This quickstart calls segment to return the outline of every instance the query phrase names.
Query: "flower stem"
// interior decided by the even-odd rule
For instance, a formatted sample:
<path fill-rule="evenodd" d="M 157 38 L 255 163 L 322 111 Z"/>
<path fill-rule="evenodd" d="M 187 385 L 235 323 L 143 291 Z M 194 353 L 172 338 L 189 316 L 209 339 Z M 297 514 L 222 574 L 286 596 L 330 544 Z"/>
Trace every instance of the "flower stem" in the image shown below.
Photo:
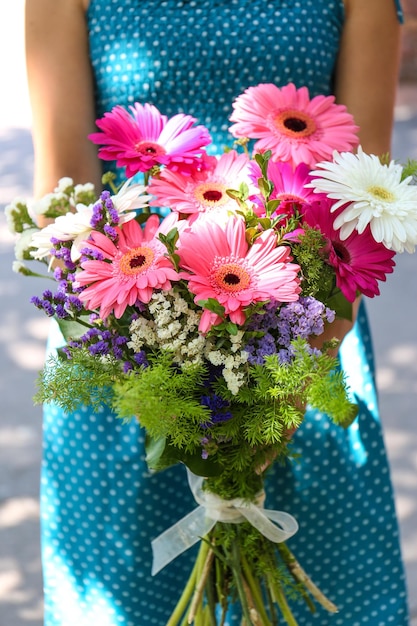
<path fill-rule="evenodd" d="M 332 603 L 313 582 L 298 562 L 295 557 L 284 542 L 280 544 L 277 544 L 279 551 L 288 569 L 294 578 L 302 584 L 311 594 L 317 601 L 322 606 L 331 613 L 339 612 L 337 606 Z"/>
<path fill-rule="evenodd" d="M 274 601 L 277 603 L 284 619 L 289 626 L 298 626 L 298 623 L 295 618 L 289 606 L 284 593 L 280 584 L 276 581 L 270 576 L 268 576 L 269 580 L 269 583 Z"/>
<path fill-rule="evenodd" d="M 258 585 L 253 576 L 249 565 L 243 554 L 241 558 L 244 574 L 251 594 L 255 605 L 260 617 L 263 626 L 270 626 L 271 623 L 266 612 L 264 605 L 262 596 L 261 591 Z"/>
<path fill-rule="evenodd" d="M 188 623 L 192 624 L 195 618 L 200 611 L 202 604 L 202 599 L 205 587 L 213 561 L 214 553 L 208 542 L 202 541 L 199 554 L 197 560 L 198 565 L 197 574 L 197 582 L 188 615 Z"/>
<path fill-rule="evenodd" d="M 231 565 L 234 571 L 234 579 L 238 592 L 241 604 L 242 610 L 243 615 L 249 625 L 252 624 L 250 613 L 247 600 L 243 583 L 243 576 L 241 566 L 240 558 L 240 554 L 237 536 L 233 542 L 232 551 L 232 560 Z"/>
<path fill-rule="evenodd" d="M 197 577 L 198 561 L 200 553 L 197 558 L 189 578 L 181 596 L 168 621 L 166 626 L 177 626 L 181 617 L 184 613 L 192 595 L 196 582 Z"/>

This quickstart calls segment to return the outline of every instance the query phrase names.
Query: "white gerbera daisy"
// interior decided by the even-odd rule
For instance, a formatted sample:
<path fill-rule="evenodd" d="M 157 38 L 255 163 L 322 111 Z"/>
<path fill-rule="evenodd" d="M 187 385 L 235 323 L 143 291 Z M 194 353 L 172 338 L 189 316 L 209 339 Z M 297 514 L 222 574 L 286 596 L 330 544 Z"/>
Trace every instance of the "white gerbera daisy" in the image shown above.
<path fill-rule="evenodd" d="M 377 156 L 367 154 L 359 147 L 357 154 L 349 153 L 334 153 L 332 162 L 320 162 L 311 173 L 313 179 L 309 186 L 317 193 L 324 193 L 330 198 L 336 200 L 331 210 L 336 211 L 341 207 L 345 207 L 336 218 L 333 228 L 340 229 L 341 240 L 347 239 L 355 229 L 361 234 L 369 224 L 373 236 L 376 241 L 397 252 L 413 252 L 417 242 L 417 187 L 411 184 L 412 176 L 401 180 L 403 170 L 402 166 L 392 161 L 388 164 L 382 164 Z"/>

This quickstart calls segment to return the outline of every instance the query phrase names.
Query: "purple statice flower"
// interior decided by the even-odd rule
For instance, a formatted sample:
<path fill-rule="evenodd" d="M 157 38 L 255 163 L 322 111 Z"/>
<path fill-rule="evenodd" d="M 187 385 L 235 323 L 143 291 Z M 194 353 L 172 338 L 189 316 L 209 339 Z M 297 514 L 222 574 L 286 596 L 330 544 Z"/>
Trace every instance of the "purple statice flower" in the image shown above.
<path fill-rule="evenodd" d="M 133 354 L 133 361 L 125 361 L 123 365 L 123 371 L 126 373 L 130 371 L 134 370 L 135 364 L 139 365 L 143 368 L 149 367 L 149 364 L 146 357 L 146 353 L 143 351 Z"/>
<path fill-rule="evenodd" d="M 128 338 L 106 328 L 93 327 L 87 330 L 87 332 L 78 339 L 68 344 L 69 349 L 78 349 L 86 347 L 92 356 L 105 356 L 110 355 L 117 360 L 123 362 L 124 358 L 124 353 L 123 348 L 127 342 Z"/>
<path fill-rule="evenodd" d="M 263 365 L 265 356 L 275 354 L 276 352 L 276 343 L 274 338 L 272 334 L 268 332 L 264 332 L 266 333 L 257 339 L 258 340 L 252 342 L 245 346 L 245 351 L 250 355 L 248 360 L 252 364 L 256 364 Z"/>
<path fill-rule="evenodd" d="M 90 221 L 90 225 L 94 231 L 95 230 L 98 229 L 100 225 L 104 218 L 104 207 L 101 198 L 95 202 L 92 209 L 93 212 Z"/>
<path fill-rule="evenodd" d="M 226 409 L 230 408 L 230 403 L 214 393 L 201 396 L 200 403 L 208 408 L 210 412 L 210 419 L 202 424 L 201 424 L 203 428 L 208 428 L 212 425 L 225 422 L 232 418 L 232 413 Z"/>
<path fill-rule="evenodd" d="M 66 242 L 64 242 L 59 249 L 56 249 L 50 252 L 55 258 L 63 261 L 67 270 L 70 271 L 75 271 L 76 267 L 75 263 L 71 259 L 71 248 L 66 246 L 69 244 Z"/>
<path fill-rule="evenodd" d="M 149 364 L 146 357 L 146 353 L 142 350 L 137 353 L 135 353 L 133 358 L 134 358 L 135 363 L 139 365 L 144 367 L 148 367 Z"/>
<path fill-rule="evenodd" d="M 54 274 L 54 279 L 58 282 L 62 281 L 66 279 L 66 274 L 61 267 L 57 267 L 54 269 L 53 276 Z"/>
<path fill-rule="evenodd" d="M 81 256 L 81 262 L 88 260 L 96 260 L 103 261 L 104 257 L 103 253 L 97 250 L 87 247 L 85 247 L 80 250 Z"/>
<path fill-rule="evenodd" d="M 74 314 L 80 313 L 83 309 L 83 304 L 76 295 L 68 294 L 66 294 L 66 308 L 72 313 L 76 313 Z"/>
<path fill-rule="evenodd" d="M 249 325 L 249 331 L 256 331 L 254 336 L 245 347 L 249 355 L 248 359 L 249 363 L 262 365 L 266 356 L 276 353 L 283 364 L 291 362 L 293 355 L 291 342 L 298 338 L 307 339 L 313 335 L 320 335 L 324 330 L 324 321 L 332 322 L 335 316 L 334 311 L 326 307 L 323 303 L 311 296 L 300 297 L 298 301 L 283 305 L 276 302 L 271 302 L 265 305 L 264 312 L 253 316 Z"/>
<path fill-rule="evenodd" d="M 114 241 L 117 237 L 118 236 L 116 231 L 114 227 L 106 224 L 103 228 L 104 234 L 110 239 Z"/>
<path fill-rule="evenodd" d="M 114 227 L 118 225 L 120 221 L 120 217 L 118 212 L 113 203 L 111 195 L 109 191 L 106 190 L 101 193 L 100 197 L 93 206 L 93 214 L 90 223 L 93 230 L 97 230 L 105 233 L 110 239 L 114 240 L 118 237 Z"/>
<path fill-rule="evenodd" d="M 31 302 L 39 309 L 44 311 L 47 316 L 51 317 L 55 316 L 60 319 L 74 318 L 74 314 L 80 313 L 83 309 L 83 306 L 81 302 L 77 297 L 62 290 L 58 289 L 57 293 L 53 294 L 50 290 L 45 290 L 42 295 L 42 299 L 36 296 L 31 298 Z"/>
<path fill-rule="evenodd" d="M 207 437 L 203 437 L 201 440 L 202 450 L 201 454 L 201 458 L 204 460 L 207 460 L 209 455 L 209 453 L 206 447 L 210 442 L 210 439 Z"/>

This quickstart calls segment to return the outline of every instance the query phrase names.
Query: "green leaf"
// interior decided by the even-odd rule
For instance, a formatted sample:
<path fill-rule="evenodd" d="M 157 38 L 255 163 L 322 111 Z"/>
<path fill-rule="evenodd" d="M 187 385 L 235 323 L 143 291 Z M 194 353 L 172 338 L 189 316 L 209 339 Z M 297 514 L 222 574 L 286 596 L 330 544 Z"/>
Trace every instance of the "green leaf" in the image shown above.
<path fill-rule="evenodd" d="M 218 476 L 221 472 L 221 466 L 215 461 L 210 458 L 206 459 L 202 458 L 200 449 L 194 453 L 186 452 L 175 447 L 168 443 L 166 438 L 153 438 L 147 434 L 145 442 L 146 460 L 148 467 L 152 470 L 159 471 L 180 463 L 184 464 L 195 474 L 201 476 Z"/>
<path fill-rule="evenodd" d="M 328 307 L 335 311 L 337 317 L 351 321 L 353 318 L 352 303 L 348 301 L 341 291 L 339 290 L 335 294 L 328 298 L 326 303 Z"/>
<path fill-rule="evenodd" d="M 275 200 L 270 200 L 266 203 L 266 207 L 265 205 L 267 215 L 271 215 L 276 211 L 279 206 L 281 202 L 282 201 L 277 199 Z"/>
<path fill-rule="evenodd" d="M 161 460 L 163 456 L 166 446 L 166 438 L 162 437 L 158 438 L 154 438 L 148 435 L 147 434 L 145 442 L 146 460 L 147 464 L 150 469 L 155 470 L 161 468 Z"/>
<path fill-rule="evenodd" d="M 75 340 L 79 338 L 86 333 L 87 328 L 91 328 L 91 324 L 89 322 L 89 316 L 80 316 L 79 320 L 85 320 L 85 324 L 79 323 L 78 321 L 72 320 L 57 319 L 57 322 L 62 334 L 65 338 L 66 342 Z"/>
<path fill-rule="evenodd" d="M 201 455 L 201 450 L 197 453 L 193 454 L 184 454 L 182 461 L 193 473 L 199 476 L 212 477 L 221 475 L 222 471 L 222 466 L 217 462 L 211 458 L 203 459 Z"/>
<path fill-rule="evenodd" d="M 225 310 L 223 306 L 216 300 L 214 298 L 210 298 L 206 300 L 202 300 L 198 301 L 198 305 L 201 307 L 213 312 L 223 318 L 224 318 L 225 314 Z"/>

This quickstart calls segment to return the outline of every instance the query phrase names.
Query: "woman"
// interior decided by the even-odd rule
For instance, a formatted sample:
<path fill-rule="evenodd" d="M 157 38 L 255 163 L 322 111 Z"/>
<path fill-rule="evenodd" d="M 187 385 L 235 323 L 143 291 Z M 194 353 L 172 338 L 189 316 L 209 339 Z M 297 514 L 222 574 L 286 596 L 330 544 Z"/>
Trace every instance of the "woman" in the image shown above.
<path fill-rule="evenodd" d="M 116 105 L 151 102 L 168 116 L 184 110 L 209 128 L 219 152 L 230 140 L 226 132 L 233 99 L 248 87 L 262 82 L 306 84 L 312 95 L 334 93 L 355 117 L 364 150 L 380 155 L 389 152 L 398 66 L 400 7 L 390 0 L 190 0 L 26 0 L 28 77 L 33 111 L 33 136 L 35 152 L 35 196 L 49 192 L 63 175 L 80 182 L 90 181 L 100 188 L 101 170 L 95 147 L 86 137 L 95 130 L 95 120 Z M 87 406 L 68 416 L 55 407 L 46 407 L 44 462 L 42 476 L 42 520 L 46 626 L 162 626 L 166 622 L 189 569 L 190 554 L 183 555 L 154 578 L 150 577 L 150 540 L 195 507 L 181 466 L 150 477 L 143 458 L 143 437 L 136 424 L 120 425 L 106 409 L 92 416 Z M 347 432 L 331 425 L 325 416 L 310 412 L 293 442 L 302 455 L 300 463 L 276 470 L 269 476 L 267 505 L 292 512 L 301 526 L 290 545 L 318 585 L 339 607 L 339 614 L 330 616 L 321 610 L 314 616 L 302 605 L 293 609 L 301 626 L 408 625 L 403 573 L 391 486 L 376 404 L 370 340 L 365 311 L 361 306 L 355 326 L 343 343 L 339 354 L 360 410 L 358 421 Z M 340 322 L 339 337 L 351 330 L 349 324 Z"/>

